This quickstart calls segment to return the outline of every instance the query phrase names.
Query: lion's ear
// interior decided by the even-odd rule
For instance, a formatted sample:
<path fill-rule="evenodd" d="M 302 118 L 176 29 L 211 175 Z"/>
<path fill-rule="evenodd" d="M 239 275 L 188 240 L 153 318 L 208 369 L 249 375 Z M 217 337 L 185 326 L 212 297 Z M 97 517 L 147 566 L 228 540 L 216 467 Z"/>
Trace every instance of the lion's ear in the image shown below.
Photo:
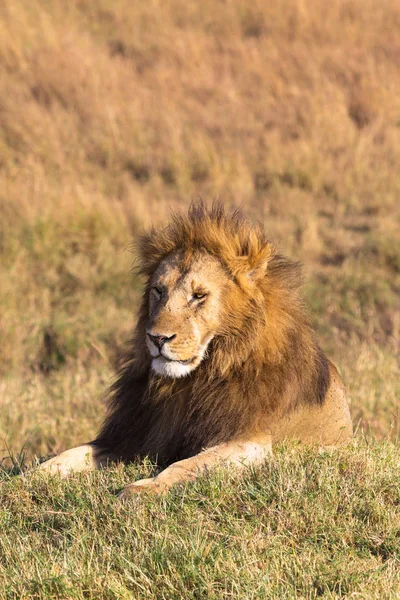
<path fill-rule="evenodd" d="M 268 261 L 266 261 L 266 263 L 261 265 L 256 268 L 251 269 L 246 275 L 249 280 L 253 282 L 258 281 L 258 280 L 263 278 L 264 277 L 267 270 Z"/>
<path fill-rule="evenodd" d="M 265 276 L 268 266 L 268 264 L 272 258 L 274 254 L 273 248 L 271 244 L 268 244 L 260 250 L 255 257 L 249 257 L 250 269 L 246 272 L 247 279 L 253 282 L 261 279 Z"/>

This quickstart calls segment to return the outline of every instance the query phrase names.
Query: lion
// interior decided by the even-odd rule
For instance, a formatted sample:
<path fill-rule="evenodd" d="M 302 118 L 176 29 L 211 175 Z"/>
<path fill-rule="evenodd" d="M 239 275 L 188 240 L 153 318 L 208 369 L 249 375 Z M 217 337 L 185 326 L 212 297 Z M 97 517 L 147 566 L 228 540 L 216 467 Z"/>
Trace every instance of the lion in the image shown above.
<path fill-rule="evenodd" d="M 320 348 L 298 290 L 301 282 L 301 266 L 282 255 L 268 239 L 261 224 L 251 224 L 239 209 L 229 214 L 219 203 L 209 208 L 202 202 L 192 204 L 186 215 L 174 213 L 167 228 L 154 228 L 140 238 L 138 246 L 139 270 L 146 281 L 133 342 L 111 388 L 108 413 L 97 437 L 85 445 L 66 451 L 42 464 L 40 468 L 65 476 L 72 472 L 95 469 L 116 461 L 128 462 L 141 457 L 150 457 L 162 470 L 153 477 L 132 483 L 122 490 L 120 497 L 125 498 L 148 491 L 163 493 L 177 483 L 191 479 L 217 465 L 227 464 L 239 467 L 262 463 L 272 452 L 272 445 L 284 439 L 292 439 L 321 446 L 335 446 L 347 443 L 352 435 L 352 424 L 344 386 L 337 370 Z"/>

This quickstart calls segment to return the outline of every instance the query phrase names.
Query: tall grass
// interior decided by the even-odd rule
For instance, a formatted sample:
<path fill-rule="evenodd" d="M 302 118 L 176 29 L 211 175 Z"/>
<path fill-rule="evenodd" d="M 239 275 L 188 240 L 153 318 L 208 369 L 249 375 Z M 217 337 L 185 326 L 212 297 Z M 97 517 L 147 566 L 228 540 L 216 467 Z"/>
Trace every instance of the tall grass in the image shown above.
<path fill-rule="evenodd" d="M 335 0 L 331 2 L 290 0 L 275 5 L 261 0 L 199 3 L 176 0 L 142 3 L 102 0 L 95 3 L 25 0 L 18 3 L 7 1 L 0 6 L 0 360 L 5 416 L 0 423 L 0 437 L 17 448 L 27 441 L 28 453 L 52 451 L 74 441 L 68 426 L 53 427 L 73 412 L 77 420 L 86 411 L 103 411 L 98 398 L 111 373 L 114 360 L 132 328 L 141 283 L 128 273 L 134 258 L 127 248 L 143 226 L 168 217 L 171 207 L 184 209 L 193 197 L 218 198 L 229 204 L 242 204 L 250 215 L 264 221 L 267 229 L 283 250 L 306 263 L 306 297 L 312 305 L 323 346 L 341 366 L 354 403 L 355 419 L 381 437 L 398 433 L 398 389 L 397 365 L 400 331 L 400 183 L 397 166 L 400 162 L 399 54 L 400 6 L 392 1 Z M 76 439 L 93 435 L 98 419 L 84 432 L 76 430 Z M 62 386 L 64 403 L 56 404 L 54 388 Z M 382 390 L 375 400 L 367 400 L 376 389 Z M 367 390 L 360 395 L 359 378 Z M 77 377 L 81 387 L 72 393 Z"/>

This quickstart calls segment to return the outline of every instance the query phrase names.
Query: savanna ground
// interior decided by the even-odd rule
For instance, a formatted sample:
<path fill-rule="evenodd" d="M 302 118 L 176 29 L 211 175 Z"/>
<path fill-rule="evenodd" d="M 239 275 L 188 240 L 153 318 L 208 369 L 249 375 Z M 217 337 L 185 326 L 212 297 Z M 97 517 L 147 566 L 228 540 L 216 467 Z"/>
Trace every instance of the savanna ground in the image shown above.
<path fill-rule="evenodd" d="M 0 4 L 0 444 L 3 468 L 0 475 L 0 598 L 380 598 L 400 598 L 400 389 L 399 366 L 400 302 L 400 4 L 394 0 L 284 0 L 280 2 L 234 0 L 160 1 L 6 0 Z M 246 473 L 244 479 L 220 472 L 159 499 L 145 499 L 140 506 L 118 505 L 113 494 L 125 483 L 149 472 L 151 465 L 136 465 L 59 481 L 41 477 L 13 477 L 36 456 L 44 456 L 91 439 L 104 415 L 103 394 L 112 376 L 114 364 L 133 327 L 142 283 L 129 273 L 134 257 L 129 246 L 142 227 L 168 217 L 171 208 L 184 208 L 197 196 L 243 206 L 252 217 L 260 219 L 282 250 L 305 263 L 305 296 L 313 312 L 322 346 L 339 367 L 348 388 L 357 435 L 353 446 L 330 454 L 281 446 L 273 462 Z"/>

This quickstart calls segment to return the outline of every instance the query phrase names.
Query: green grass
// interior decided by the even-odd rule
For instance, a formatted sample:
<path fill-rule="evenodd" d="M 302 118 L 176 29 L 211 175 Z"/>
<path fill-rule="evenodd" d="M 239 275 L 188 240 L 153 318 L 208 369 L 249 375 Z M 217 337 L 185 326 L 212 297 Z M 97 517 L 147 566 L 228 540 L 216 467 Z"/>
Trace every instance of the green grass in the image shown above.
<path fill-rule="evenodd" d="M 0 491 L 0 597 L 10 599 L 44 598 L 93 599 L 152 598 L 156 599 L 295 598 L 397 598 L 400 593 L 400 470 L 398 447 L 388 442 L 379 444 L 367 439 L 359 439 L 350 447 L 330 453 L 286 445 L 278 448 L 273 459 L 260 468 L 246 470 L 242 476 L 220 470 L 186 486 L 174 488 L 166 497 L 142 497 L 139 503 L 119 503 L 114 494 L 126 483 L 149 474 L 152 465 L 118 466 L 103 472 L 72 477 L 66 482 L 40 474 L 25 478 L 15 477 L 2 473 Z"/>

